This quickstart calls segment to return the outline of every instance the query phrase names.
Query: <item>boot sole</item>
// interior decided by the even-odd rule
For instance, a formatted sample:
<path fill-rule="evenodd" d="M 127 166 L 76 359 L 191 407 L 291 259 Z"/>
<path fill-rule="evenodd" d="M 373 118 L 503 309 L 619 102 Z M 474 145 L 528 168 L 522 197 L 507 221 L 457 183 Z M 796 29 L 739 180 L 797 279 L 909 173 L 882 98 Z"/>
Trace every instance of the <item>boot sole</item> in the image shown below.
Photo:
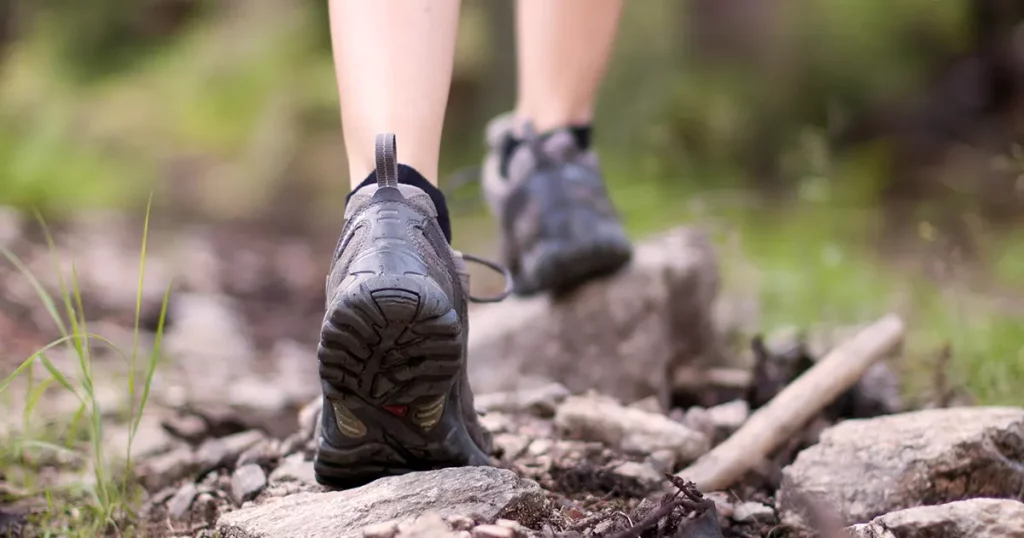
<path fill-rule="evenodd" d="M 383 476 L 444 467 L 491 464 L 487 455 L 472 441 L 461 413 L 458 380 L 465 366 L 463 324 L 447 295 L 428 277 L 415 274 L 376 275 L 349 286 L 336 297 L 324 318 L 318 351 L 324 398 L 324 420 L 313 468 L 318 482 L 329 487 L 353 487 Z"/>
<path fill-rule="evenodd" d="M 550 241 L 539 246 L 544 251 L 533 269 L 533 287 L 528 283 L 516 291 L 521 295 L 530 295 L 544 291 L 548 291 L 557 296 L 568 294 L 583 285 L 593 280 L 616 273 L 630 262 L 632 255 L 631 246 L 628 241 L 610 237 L 581 242 L 577 241 Z"/>

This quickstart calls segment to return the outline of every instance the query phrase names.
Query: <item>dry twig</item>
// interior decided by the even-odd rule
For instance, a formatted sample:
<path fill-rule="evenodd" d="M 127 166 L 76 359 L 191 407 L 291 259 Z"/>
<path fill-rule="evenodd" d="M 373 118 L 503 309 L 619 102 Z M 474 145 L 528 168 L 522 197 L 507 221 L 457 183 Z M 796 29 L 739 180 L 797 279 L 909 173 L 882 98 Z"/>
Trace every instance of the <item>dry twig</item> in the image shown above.
<path fill-rule="evenodd" d="M 728 439 L 676 476 L 691 480 L 704 492 L 727 488 L 792 435 L 838 396 L 858 381 L 869 367 L 899 345 L 904 335 L 904 324 L 898 316 L 891 314 L 875 322 L 833 350 L 823 359 L 793 382 L 757 412 L 736 432 Z"/>

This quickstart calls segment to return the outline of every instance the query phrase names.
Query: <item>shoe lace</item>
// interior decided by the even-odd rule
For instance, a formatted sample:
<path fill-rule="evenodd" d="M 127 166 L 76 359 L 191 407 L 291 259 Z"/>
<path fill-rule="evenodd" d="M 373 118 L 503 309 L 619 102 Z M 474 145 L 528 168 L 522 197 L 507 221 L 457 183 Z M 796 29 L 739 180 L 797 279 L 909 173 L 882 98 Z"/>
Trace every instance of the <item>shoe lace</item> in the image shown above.
<path fill-rule="evenodd" d="M 482 265 L 502 274 L 505 282 L 504 290 L 500 294 L 490 297 L 474 297 L 467 289 L 467 296 L 470 301 L 476 303 L 495 303 L 500 302 L 508 297 L 513 292 L 513 286 L 512 275 L 508 268 L 501 264 L 469 254 L 464 253 L 460 253 L 461 257 L 468 262 L 473 262 Z"/>

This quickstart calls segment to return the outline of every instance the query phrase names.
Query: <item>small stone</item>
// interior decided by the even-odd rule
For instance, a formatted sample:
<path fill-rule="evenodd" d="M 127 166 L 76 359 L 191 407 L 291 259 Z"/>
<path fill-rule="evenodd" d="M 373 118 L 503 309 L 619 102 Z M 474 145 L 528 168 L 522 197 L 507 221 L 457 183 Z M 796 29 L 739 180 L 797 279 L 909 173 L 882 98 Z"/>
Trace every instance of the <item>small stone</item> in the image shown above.
<path fill-rule="evenodd" d="M 249 464 L 238 467 L 233 474 L 231 480 L 231 491 L 233 499 L 239 505 L 253 498 L 267 486 L 267 478 L 262 468 L 256 464 Z"/>
<path fill-rule="evenodd" d="M 148 502 L 152 505 L 158 505 L 163 504 L 169 500 L 169 499 L 179 490 L 173 487 L 166 487 L 149 497 Z M 3 496 L 9 492 L 5 490 L 5 484 L 0 483 L 0 496 Z M 15 497 L 23 497 L 29 494 L 26 492 L 16 492 L 16 493 L 9 495 Z"/>
<path fill-rule="evenodd" d="M 435 511 L 429 510 L 421 515 L 401 523 L 398 527 L 397 538 L 450 538 L 452 534 L 449 529 L 442 516 Z"/>
<path fill-rule="evenodd" d="M 476 523 L 472 518 L 462 515 L 453 515 L 446 518 L 445 519 L 449 526 L 454 530 L 458 531 L 465 530 L 467 531 L 472 529 Z"/>
<path fill-rule="evenodd" d="M 734 511 L 734 506 L 731 495 L 726 492 L 717 491 L 704 494 L 704 497 L 714 502 L 718 514 L 726 518 L 732 518 Z"/>
<path fill-rule="evenodd" d="M 711 422 L 720 433 L 730 434 L 740 428 L 746 421 L 750 413 L 749 404 L 743 400 L 736 400 L 708 408 L 707 413 Z"/>
<path fill-rule="evenodd" d="M 273 439 L 264 439 L 243 452 L 239 457 L 236 465 L 239 467 L 250 464 L 256 464 L 262 466 L 267 466 L 278 459 L 281 455 L 279 451 L 280 442 Z"/>
<path fill-rule="evenodd" d="M 710 439 L 705 435 L 676 422 L 663 415 L 624 407 L 613 399 L 593 394 L 574 396 L 567 399 L 559 408 L 555 418 L 555 425 L 570 438 L 601 442 L 611 447 L 625 451 L 646 454 L 662 449 L 673 450 L 680 462 L 692 462 L 710 449 Z"/>
<path fill-rule="evenodd" d="M 629 405 L 630 408 L 637 409 L 651 413 L 664 414 L 665 411 L 662 406 L 660 399 L 656 396 L 648 396 Z"/>
<path fill-rule="evenodd" d="M 518 535 L 525 535 L 530 531 L 518 522 L 513 520 L 507 519 L 499 519 L 495 521 L 495 525 L 511 529 Z"/>
<path fill-rule="evenodd" d="M 298 414 L 299 433 L 304 440 L 312 439 L 315 435 L 319 427 L 323 402 L 322 397 L 317 397 L 301 408 Z"/>
<path fill-rule="evenodd" d="M 495 525 L 486 524 L 475 527 L 472 531 L 471 536 L 474 538 L 515 538 L 516 534 L 515 530 L 506 527 Z"/>
<path fill-rule="evenodd" d="M 530 443 L 528 439 L 519 435 L 508 433 L 503 433 L 493 436 L 493 445 L 495 450 L 500 452 L 505 460 L 511 460 L 520 456 L 526 449 Z"/>
<path fill-rule="evenodd" d="M 694 406 L 688 409 L 685 413 L 681 422 L 690 428 L 694 430 L 702 433 L 710 438 L 714 437 L 716 433 L 716 427 L 708 410 L 701 407 Z"/>
<path fill-rule="evenodd" d="M 398 532 L 398 521 L 390 521 L 377 524 L 371 525 L 363 529 L 363 538 L 393 538 Z"/>
<path fill-rule="evenodd" d="M 146 459 L 139 465 L 138 472 L 146 489 L 154 491 L 170 485 L 184 477 L 191 475 L 196 469 L 195 460 L 192 449 L 188 447 L 180 447 L 169 452 Z"/>
<path fill-rule="evenodd" d="M 543 455 L 551 451 L 554 444 L 551 439 L 536 439 L 528 445 L 527 451 L 530 455 L 537 456 Z"/>
<path fill-rule="evenodd" d="M 241 453 L 265 439 L 264 434 L 257 430 L 250 430 L 219 438 L 209 439 L 202 443 L 196 451 L 196 462 L 201 472 L 212 470 L 225 466 L 232 466 L 238 458 Z"/>
<path fill-rule="evenodd" d="M 645 484 L 651 485 L 659 483 L 665 480 L 665 476 L 652 466 L 648 464 L 635 462 L 624 462 L 613 469 L 614 473 L 620 476 L 633 479 Z"/>
<path fill-rule="evenodd" d="M 506 433 L 512 430 L 512 422 L 508 416 L 502 413 L 494 412 L 490 412 L 478 418 L 484 428 L 494 434 Z"/>
<path fill-rule="evenodd" d="M 296 482 L 304 484 L 313 485 L 317 484 L 313 467 L 312 461 L 306 460 L 302 454 L 294 454 L 285 458 L 282 462 L 270 475 L 269 479 L 271 483 L 286 482 Z"/>
<path fill-rule="evenodd" d="M 761 503 L 755 502 L 744 502 L 733 506 L 732 520 L 739 522 L 748 522 L 770 520 L 775 517 L 775 513 L 772 508 Z"/>
<path fill-rule="evenodd" d="M 671 450 L 664 449 L 655 451 L 648 455 L 646 459 L 652 466 L 660 472 L 667 473 L 672 473 L 675 471 L 676 459 L 675 453 Z"/>
<path fill-rule="evenodd" d="M 180 488 L 168 502 L 167 507 L 168 516 L 173 520 L 179 520 L 186 516 L 191 508 L 193 501 L 199 493 L 196 484 L 188 482 Z"/>
<path fill-rule="evenodd" d="M 475 402 L 476 408 L 487 413 L 497 412 L 512 413 L 525 411 L 543 418 L 548 418 L 554 415 L 557 407 L 562 401 L 570 395 L 570 391 L 563 385 L 559 383 L 550 383 L 538 387 L 525 389 L 516 391 L 482 394 L 476 397 Z"/>
<path fill-rule="evenodd" d="M 181 415 L 169 418 L 161 422 L 161 426 L 170 434 L 189 443 L 194 444 L 198 443 L 206 437 L 208 431 L 206 422 L 200 417 L 192 414 L 187 415 Z"/>

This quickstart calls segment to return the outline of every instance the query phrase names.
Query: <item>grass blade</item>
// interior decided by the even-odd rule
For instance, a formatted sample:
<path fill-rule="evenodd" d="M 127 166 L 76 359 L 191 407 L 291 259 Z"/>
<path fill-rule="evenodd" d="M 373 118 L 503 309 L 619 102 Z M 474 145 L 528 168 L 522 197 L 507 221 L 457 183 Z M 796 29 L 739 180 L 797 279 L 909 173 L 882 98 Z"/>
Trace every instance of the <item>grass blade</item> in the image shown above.
<path fill-rule="evenodd" d="M 49 315 L 53 319 L 61 334 L 67 336 L 67 329 L 58 311 L 51 295 L 46 290 L 39 281 L 24 264 L 17 255 L 7 248 L 0 246 L 0 252 L 29 282 L 39 297 Z"/>
<path fill-rule="evenodd" d="M 48 344 L 36 352 L 24 361 L 0 384 L 0 394 L 21 374 L 28 368 L 37 357 L 42 357 L 48 351 L 72 338 L 71 336 L 64 336 Z M 47 358 L 44 362 L 45 367 L 49 362 L 48 371 L 52 368 L 51 375 L 56 371 L 55 379 L 65 388 L 71 390 L 77 399 L 81 400 L 78 394 L 63 375 L 55 367 Z"/>

